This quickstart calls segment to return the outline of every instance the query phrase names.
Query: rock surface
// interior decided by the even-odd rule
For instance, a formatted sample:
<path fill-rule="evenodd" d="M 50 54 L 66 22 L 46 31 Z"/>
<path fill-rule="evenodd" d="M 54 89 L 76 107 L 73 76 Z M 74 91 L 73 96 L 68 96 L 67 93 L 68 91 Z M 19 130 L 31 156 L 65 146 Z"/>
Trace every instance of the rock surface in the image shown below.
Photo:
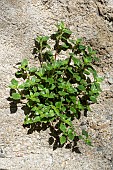
<path fill-rule="evenodd" d="M 0 41 L 0 98 L 0 143 L 0 170 L 4 169 L 11 170 L 65 170 L 102 170 L 113 170 L 113 1 L 111 0 L 38 0 L 0 0 Z M 47 35 L 54 31 L 56 22 L 63 20 L 70 29 L 74 32 L 76 37 L 83 37 L 85 42 L 97 50 L 99 56 L 101 61 L 99 66 L 97 68 L 99 74 L 105 78 L 102 84 L 102 93 L 99 99 L 98 104 L 92 105 L 92 112 L 89 112 L 86 119 L 81 120 L 81 127 L 85 126 L 88 130 L 92 138 L 94 147 L 90 148 L 81 142 L 78 145 L 79 149 L 77 148 L 74 150 L 64 148 L 58 148 L 53 151 L 53 147 L 49 145 L 48 141 L 49 137 L 49 130 L 39 132 L 35 131 L 31 134 L 27 134 L 28 129 L 22 126 L 24 118 L 24 115 L 20 107 L 14 115 L 10 113 L 9 103 L 7 99 L 9 96 L 9 90 L 8 86 L 10 81 L 14 76 L 16 63 L 20 62 L 22 58 L 28 58 L 32 64 L 34 61 L 32 51 L 34 44 L 34 39 L 37 34 Z M 80 153 L 76 153 L 78 149 Z"/>

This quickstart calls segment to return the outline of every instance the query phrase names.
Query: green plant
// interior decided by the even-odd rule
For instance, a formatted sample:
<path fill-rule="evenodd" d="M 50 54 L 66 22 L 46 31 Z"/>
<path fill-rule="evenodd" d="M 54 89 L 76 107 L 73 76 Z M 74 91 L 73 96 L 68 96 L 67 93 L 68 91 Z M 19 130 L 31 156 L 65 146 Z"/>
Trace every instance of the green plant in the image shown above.
<path fill-rule="evenodd" d="M 81 115 L 81 111 L 85 111 L 85 112 L 90 110 L 90 103 L 97 103 L 97 97 L 101 91 L 100 86 L 101 78 L 99 78 L 96 71 L 92 65 L 97 59 L 95 56 L 96 52 L 92 50 L 90 46 L 83 45 L 81 39 L 73 40 L 71 37 L 72 32 L 67 28 L 65 26 L 63 22 L 57 25 L 57 32 L 48 37 L 49 36 L 37 36 L 35 43 L 36 46 L 34 50 L 36 55 L 40 61 L 40 67 L 29 67 L 27 59 L 23 60 L 18 68 L 18 70 L 15 75 L 18 79 L 21 78 L 19 82 L 17 79 L 12 79 L 10 87 L 11 89 L 11 94 L 10 98 L 19 102 L 24 100 L 26 105 L 30 111 L 25 117 L 24 124 L 33 124 L 40 123 L 49 124 L 53 127 L 59 129 L 59 140 L 61 145 L 69 141 L 73 141 L 76 136 L 85 141 L 86 144 L 91 145 L 91 142 L 88 135 L 87 131 L 83 130 L 81 135 L 77 134 L 73 124 L 74 118 L 79 119 Z M 63 60 L 59 59 L 61 55 L 65 56 Z M 54 44 L 54 47 L 49 44 Z"/>

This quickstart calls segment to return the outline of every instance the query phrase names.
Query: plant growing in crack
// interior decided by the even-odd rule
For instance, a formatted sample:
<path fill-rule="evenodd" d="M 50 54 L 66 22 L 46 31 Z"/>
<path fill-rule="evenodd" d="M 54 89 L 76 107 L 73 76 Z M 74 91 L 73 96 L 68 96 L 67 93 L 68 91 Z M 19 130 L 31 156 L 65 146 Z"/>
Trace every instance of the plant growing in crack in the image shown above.
<path fill-rule="evenodd" d="M 73 123 L 73 119 L 79 119 L 81 116 L 81 111 L 85 112 L 90 111 L 90 103 L 96 103 L 98 95 L 101 91 L 100 87 L 100 83 L 102 79 L 98 77 L 97 72 L 93 66 L 93 62 L 97 61 L 96 52 L 89 46 L 82 45 L 82 39 L 73 40 L 71 37 L 72 32 L 68 28 L 67 29 L 62 21 L 57 26 L 57 32 L 49 36 L 37 36 L 34 50 L 35 56 L 39 58 L 40 62 L 40 67 L 29 67 L 28 59 L 24 59 L 21 63 L 15 75 L 17 79 L 12 79 L 10 84 L 11 92 L 10 98 L 15 101 L 20 102 L 25 101 L 24 105 L 29 108 L 29 113 L 25 117 L 24 121 L 24 125 L 31 124 L 35 124 L 39 123 L 48 125 L 58 132 L 58 138 L 61 145 L 62 145 L 68 142 L 73 142 L 77 136 L 84 141 L 87 145 L 92 145 L 87 130 L 82 130 L 81 134 L 77 134 L 76 130 Z M 60 59 L 62 52 L 65 57 L 64 59 Z M 54 47 L 49 44 L 54 42 Z"/>

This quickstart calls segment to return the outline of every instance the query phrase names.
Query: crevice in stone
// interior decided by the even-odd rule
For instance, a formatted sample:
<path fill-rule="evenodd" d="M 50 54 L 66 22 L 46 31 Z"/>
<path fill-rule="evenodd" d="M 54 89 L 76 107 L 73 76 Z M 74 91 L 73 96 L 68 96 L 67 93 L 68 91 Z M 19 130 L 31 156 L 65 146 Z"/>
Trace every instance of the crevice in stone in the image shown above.
<path fill-rule="evenodd" d="M 97 12 L 99 16 L 102 17 L 105 20 L 109 21 L 109 22 L 113 22 L 113 17 L 112 14 L 113 14 L 113 10 L 112 9 L 106 9 L 105 5 L 104 5 L 104 8 L 103 5 L 100 6 L 100 5 L 97 4 L 96 2 L 96 5 L 97 5 L 97 10 L 98 12 Z M 102 6 L 102 7 L 101 7 Z"/>

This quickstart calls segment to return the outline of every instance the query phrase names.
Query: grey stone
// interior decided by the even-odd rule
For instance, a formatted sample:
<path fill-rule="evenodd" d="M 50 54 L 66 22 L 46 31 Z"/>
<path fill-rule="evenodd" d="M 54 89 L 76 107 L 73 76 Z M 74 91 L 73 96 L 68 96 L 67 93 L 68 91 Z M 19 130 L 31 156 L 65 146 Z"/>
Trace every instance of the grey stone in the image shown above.
<path fill-rule="evenodd" d="M 112 72 L 113 68 L 113 37 L 112 26 L 113 0 L 49 0 L 2 0 L 0 2 L 0 146 L 3 146 L 4 150 L 0 154 L 0 169 L 23 170 L 64 170 L 88 170 L 86 169 L 95 170 L 105 169 L 110 170 L 113 163 L 106 158 L 111 158 L 112 145 L 113 141 L 112 135 L 113 121 L 109 115 L 109 113 L 113 112 L 113 95 L 105 96 L 104 92 L 109 92 L 111 87 L 113 74 Z M 55 31 L 55 24 L 62 19 L 68 27 L 73 31 L 75 38 L 83 38 L 85 44 L 90 44 L 95 49 L 97 50 L 97 54 L 100 59 L 100 65 L 95 67 L 98 72 L 104 74 L 109 73 L 102 85 L 102 93 L 101 102 L 91 106 L 92 112 L 89 112 L 87 117 L 89 124 L 82 123 L 84 119 L 77 120 L 74 125 L 79 132 L 80 123 L 87 129 L 90 136 L 93 137 L 93 143 L 94 147 L 88 147 L 81 141 L 79 141 L 77 146 L 73 152 L 69 149 L 59 148 L 53 151 L 53 147 L 48 144 L 50 130 L 38 133 L 36 130 L 31 134 L 27 135 L 27 129 L 22 127 L 25 116 L 19 106 L 19 108 L 15 114 L 10 114 L 10 109 L 9 102 L 6 100 L 9 96 L 9 90 L 8 86 L 16 71 L 15 67 L 16 63 L 20 62 L 23 58 L 28 58 L 31 64 L 37 64 L 38 62 L 33 59 L 32 51 L 34 46 L 34 38 L 37 35 L 49 35 Z M 101 126 L 102 122 L 106 122 L 107 116 L 111 123 L 107 127 Z M 81 153 L 76 153 L 77 149 L 80 149 Z M 107 153 L 107 157 L 105 158 L 103 153 Z M 90 123 L 95 124 L 94 126 L 90 126 Z M 99 122 L 100 122 L 99 126 L 96 126 Z M 109 78 L 109 83 L 106 82 Z"/>
<path fill-rule="evenodd" d="M 5 153 L 4 155 L 3 149 L 0 149 L 0 158 L 5 158 Z"/>
<path fill-rule="evenodd" d="M 113 84 L 113 78 L 109 78 L 108 81 L 110 84 Z"/>

